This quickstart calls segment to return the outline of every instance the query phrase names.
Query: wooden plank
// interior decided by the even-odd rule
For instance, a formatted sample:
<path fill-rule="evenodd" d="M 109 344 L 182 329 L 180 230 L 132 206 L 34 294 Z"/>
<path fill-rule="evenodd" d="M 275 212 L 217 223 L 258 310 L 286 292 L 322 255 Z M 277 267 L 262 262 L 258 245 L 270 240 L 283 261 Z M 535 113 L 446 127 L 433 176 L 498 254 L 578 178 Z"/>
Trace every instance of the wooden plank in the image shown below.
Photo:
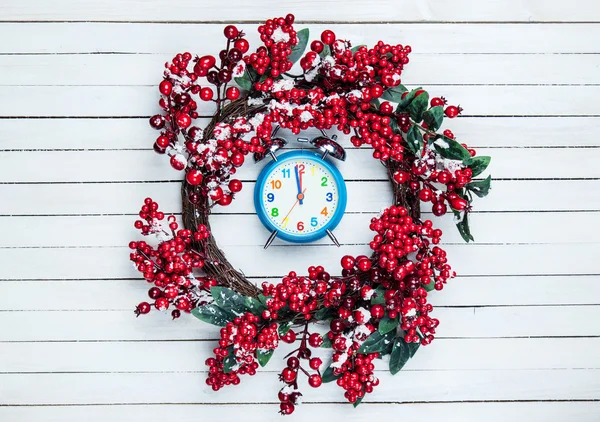
<path fill-rule="evenodd" d="M 470 276 L 501 275 L 541 275 L 600 274 L 600 263 L 594 258 L 597 244 L 591 244 L 483 245 L 479 244 L 461 245 L 444 245 L 453 268 L 461 275 Z M 128 247 L 84 248 L 70 248 L 5 249 L 2 253 L 5 264 L 0 269 L 0 279 L 10 280 L 27 279 L 81 279 L 130 278 L 140 276 L 128 260 L 129 252 Z M 292 270 L 302 273 L 311 265 L 324 265 L 333 274 L 339 274 L 338 263 L 341 256 L 348 254 L 356 255 L 371 253 L 368 244 L 337 247 L 329 245 L 305 245 L 300 249 L 294 246 L 273 246 L 266 251 L 260 246 L 227 246 L 223 249 L 234 268 L 241 268 L 247 276 L 257 278 L 283 275 Z M 293 261 L 289 255 L 291 251 L 295 251 Z"/>
<path fill-rule="evenodd" d="M 429 297 L 434 306 L 498 306 L 578 304 L 583 305 L 600 305 L 600 276 L 529 276 L 463 277 L 458 275 L 441 294 L 434 294 Z M 11 294 L 0 295 L 0 309 L 7 311 L 118 310 L 128 311 L 146 297 L 149 286 L 143 279 L 129 280 L 78 280 L 8 281 L 0 281 L 0 290 Z M 260 285 L 264 278 L 255 278 L 250 280 Z M 277 278 L 270 281 L 277 282 Z"/>
<path fill-rule="evenodd" d="M 599 55 L 567 55 L 545 54 L 528 55 L 512 54 L 423 54 L 415 53 L 403 73 L 403 80 L 415 85 L 490 84 L 488 85 L 509 84 L 600 84 L 600 75 L 597 71 L 600 61 Z M 4 86 L 41 86 L 80 85 L 84 86 L 129 85 L 135 86 L 156 85 L 160 80 L 160 72 L 164 67 L 164 63 L 172 59 L 173 54 L 113 54 L 73 55 L 8 55 L 0 56 L 0 65 L 7 73 L 0 83 Z M 444 71 L 440 73 L 440 63 L 445 63 Z"/>
<path fill-rule="evenodd" d="M 139 231 L 133 227 L 134 216 L 96 216 L 58 217 L 0 217 L 0 248 L 27 247 L 107 247 L 122 246 L 139 237 Z M 475 213 L 470 219 L 471 230 L 479 243 L 494 244 L 527 243 L 531 244 L 548 243 L 591 243 L 596 242 L 600 233 L 600 220 L 598 213 L 572 212 L 574 213 L 492 213 Z M 234 245 L 264 245 L 264 229 L 253 212 L 252 204 L 248 204 L 248 215 L 214 215 L 211 220 L 211 227 L 221 246 Z M 366 243 L 374 235 L 369 229 L 371 214 L 346 214 L 335 232 L 343 234 L 345 244 Z M 435 226 L 443 230 L 443 244 L 464 243 L 451 218 L 435 218 Z M 226 235 L 232 231 L 238 234 L 234 239 Z M 330 243 L 324 239 L 316 242 L 320 244 Z M 23 233 L 35 233 L 35 236 L 24 236 Z M 430 214 L 424 218 L 433 218 Z M 570 223 L 577 221 L 576 226 Z"/>
<path fill-rule="evenodd" d="M 487 422 L 502 422 L 509 420 L 516 422 L 563 422 L 567 420 L 582 422 L 597 422 L 597 416 L 600 411 L 600 403 L 596 401 L 512 402 L 454 403 L 417 403 L 371 404 L 368 400 L 356 409 L 349 405 L 308 403 L 301 406 L 296 412 L 307 420 L 318 422 L 329 422 L 333 413 L 338 418 L 350 422 L 361 422 L 368 418 L 376 418 L 380 420 L 392 420 L 399 417 L 413 420 L 421 418 L 425 415 L 431 421 L 459 422 L 483 420 Z M 128 422 L 140 420 L 151 421 L 162 421 L 170 419 L 187 420 L 197 419 L 199 414 L 208 421 L 220 418 L 237 417 L 242 411 L 246 422 L 264 422 L 266 418 L 276 415 L 278 404 L 261 404 L 254 403 L 246 405 L 233 404 L 229 405 L 199 404 L 171 405 L 165 404 L 72 406 L 0 406 L 0 418 L 11 421 L 20 421 L 39 420 L 58 422 L 104 422 L 108 420 L 112 422 Z M 240 396 L 244 393 L 238 390 L 236 395 Z"/>
<path fill-rule="evenodd" d="M 0 373 L 45 373 L 66 372 L 73 373 L 106 372 L 207 372 L 205 360 L 213 354 L 215 341 L 161 342 L 55 342 L 3 343 L 0 352 Z M 416 356 L 407 363 L 404 371 L 461 370 L 483 370 L 566 369 L 581 368 L 600 369 L 600 357 L 592 351 L 600 347 L 600 338 L 550 338 L 514 339 L 438 339 L 429 347 L 421 347 Z M 281 343 L 268 365 L 262 371 L 274 372 L 282 370 L 285 366 L 284 356 L 298 346 Z M 315 349 L 312 356 L 321 356 L 326 363 L 332 350 Z M 388 359 L 375 362 L 377 371 L 387 371 Z M 157 359 L 156 356 L 177 356 L 177 359 Z M 51 356 L 52 359 L 39 359 L 40 356 Z"/>
<path fill-rule="evenodd" d="M 275 374 L 258 372 L 254 377 L 244 377 L 241 394 L 214 394 L 199 373 L 107 374 L 64 374 L 0 375 L 0 399 L 2 404 L 21 405 L 66 404 L 159 403 L 238 403 L 242 401 L 252 403 L 272 403 L 277 400 L 275 392 L 282 387 Z M 364 402 L 438 402 L 481 400 L 552 400 L 569 399 L 588 400 L 596 398 L 600 384 L 600 370 L 518 370 L 510 371 L 500 370 L 496 371 L 407 371 L 394 380 L 388 372 L 379 373 L 380 385 Z M 317 391 L 311 391 L 303 385 L 304 401 L 344 402 L 343 394 L 334 383 L 322 387 Z M 163 386 L 176 384 L 177 388 L 148 388 L 148 386 Z M 472 388 L 475 384 L 481 388 Z"/>
<path fill-rule="evenodd" d="M 332 29 L 340 38 L 349 40 L 355 45 L 373 45 L 380 39 L 392 43 L 410 44 L 415 53 L 528 53 L 532 54 L 549 53 L 596 53 L 600 29 L 598 24 L 573 24 L 563 23 L 541 24 L 438 24 L 404 24 L 372 23 L 365 31 L 363 25 L 334 24 L 299 24 L 296 28 L 309 27 L 312 34 L 311 39 L 316 38 L 324 29 Z M 220 47 L 225 45 L 222 35 L 224 23 L 195 25 L 170 23 L 94 23 L 83 22 L 79 23 L 0 23 L 0 53 L 97 53 L 101 52 L 118 53 L 163 53 L 171 55 L 193 49 L 194 54 L 218 53 Z M 258 47 L 257 25 L 247 23 L 239 26 L 247 35 L 253 49 Z M 156 77 L 160 78 L 160 70 L 156 68 Z M 261 9 L 261 20 L 265 18 Z"/>
<path fill-rule="evenodd" d="M 159 203 L 162 210 L 168 213 L 181 213 L 180 182 L 170 183 L 130 183 L 112 184 L 106 183 L 84 184 L 75 183 L 65 184 L 0 184 L 0 198 L 7 199 L 0 202 L 0 215 L 70 215 L 89 214 L 93 215 L 116 214 L 137 214 L 145 197 L 150 196 Z M 571 180 L 511 181 L 495 180 L 492 194 L 476 203 L 476 211 L 506 212 L 523 211 L 571 211 L 575 210 L 590 211 L 600 211 L 600 180 Z M 391 190 L 389 182 L 371 182 L 367 184 L 356 182 L 347 183 L 349 211 L 377 213 L 391 204 Z M 248 206 L 251 202 L 254 183 L 244 183 L 244 188 L 230 206 L 217 208 L 215 213 L 248 213 Z"/>
<path fill-rule="evenodd" d="M 12 4 L 7 4 L 2 6 L 2 20 L 9 21 L 19 20 L 54 21 L 58 20 L 113 21 L 218 21 L 224 20 L 254 20 L 263 21 L 266 9 L 273 16 L 285 16 L 292 9 L 298 20 L 323 21 L 353 21 L 366 22 L 389 21 L 445 21 L 449 22 L 462 21 L 521 21 L 525 22 L 546 21 L 599 21 L 600 17 L 594 8 L 595 4 L 592 0 L 580 0 L 568 5 L 560 2 L 545 2 L 541 0 L 531 0 L 525 3 L 517 0 L 485 2 L 474 7 L 468 0 L 453 1 L 452 5 L 428 0 L 416 4 L 408 0 L 370 2 L 363 0 L 348 0 L 341 4 L 339 0 L 313 1 L 294 1 L 283 3 L 273 0 L 263 0 L 259 8 L 250 8 L 241 0 L 235 0 L 225 3 L 214 0 L 203 1 L 201 5 L 191 0 L 179 0 L 172 2 L 167 9 L 160 0 L 145 1 L 142 7 L 133 0 L 123 1 L 113 7 L 101 0 L 88 1 L 84 5 L 74 0 L 61 0 L 55 7 L 51 7 L 44 2 L 37 0 L 27 0 Z"/>
<path fill-rule="evenodd" d="M 128 311 L 61 311 L 0 312 L 0 341 L 6 342 L 23 341 L 89 341 L 112 340 L 182 340 L 213 339 L 218 338 L 218 327 L 199 322 L 194 317 L 182 318 L 173 322 L 168 313 L 154 312 L 136 319 L 132 309 Z M 432 315 L 440 320 L 440 325 L 436 336 L 440 338 L 465 338 L 528 337 L 563 337 L 600 336 L 600 328 L 594 324 L 580 324 L 575 321 L 592 321 L 600 317 L 600 305 L 584 306 L 531 306 L 466 308 L 436 308 Z M 314 326 L 314 330 L 323 332 L 324 326 Z"/>
<path fill-rule="evenodd" d="M 159 111 L 157 105 L 158 98 L 155 86 L 112 86 L 108 87 L 90 86 L 44 86 L 40 87 L 26 86 L 0 86 L 0 96 L 14 99 L 10 102 L 0 103 L 0 116 L 5 117 L 116 117 L 149 116 Z M 600 95 L 600 86 L 468 86 L 446 85 L 430 90 L 433 95 L 442 95 L 454 103 L 459 103 L 465 108 L 464 115 L 475 116 L 600 116 L 600 104 L 588 100 Z M 199 102 L 198 109 L 199 114 L 211 116 L 213 112 L 213 106 L 205 102 Z M 490 101 L 490 98 L 503 98 L 503 101 Z M 571 98 L 567 103 L 562 99 Z"/>
<path fill-rule="evenodd" d="M 156 154 L 153 150 L 127 150 L 123 151 L 105 150 L 101 151 L 12 151 L 0 152 L 0 179 L 4 182 L 85 182 L 160 181 L 179 180 L 184 173 L 173 170 L 168 163 L 168 156 Z M 519 149 L 479 148 L 479 155 L 492 156 L 492 161 L 487 171 L 481 175 L 482 179 L 491 173 L 496 178 L 506 179 L 511 178 L 524 179 L 600 178 L 600 167 L 595 165 L 600 159 L 600 148 L 580 149 L 575 148 L 563 149 L 550 148 L 542 149 Z M 347 160 L 334 163 L 347 181 L 360 180 L 387 180 L 386 172 L 380 161 L 372 159 L 372 150 L 365 148 L 347 150 Z M 246 165 L 238 170 L 236 177 L 244 181 L 255 181 L 265 164 L 254 164 L 248 155 Z M 343 139 L 342 144 L 348 144 L 347 139 Z M 43 171 L 30 171 L 37 168 Z"/>
<path fill-rule="evenodd" d="M 0 150 L 80 150 L 99 149 L 103 150 L 116 149 L 151 149 L 158 132 L 149 127 L 146 118 L 110 119 L 83 118 L 79 119 L 34 119 L 9 119 L 2 122 L 3 129 L 0 133 Z M 452 129 L 462 142 L 474 147 L 552 147 L 599 146 L 598 138 L 588 135 L 600 125 L 600 117 L 563 117 L 559 118 L 529 117 L 501 118 L 473 117 L 462 117 L 447 122 L 447 127 Z M 198 125 L 203 126 L 207 125 L 208 119 L 200 119 Z M 47 136 L 60 130 L 62 136 Z M 293 139 L 289 132 L 285 130 L 282 134 Z M 70 130 L 64 131 L 65 126 Z"/>

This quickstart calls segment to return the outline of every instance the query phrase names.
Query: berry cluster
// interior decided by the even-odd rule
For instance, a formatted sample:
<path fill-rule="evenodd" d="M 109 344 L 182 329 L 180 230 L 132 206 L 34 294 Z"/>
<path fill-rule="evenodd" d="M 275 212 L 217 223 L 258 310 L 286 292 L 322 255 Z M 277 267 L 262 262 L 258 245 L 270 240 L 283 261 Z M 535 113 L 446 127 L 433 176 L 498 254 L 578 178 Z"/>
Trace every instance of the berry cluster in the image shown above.
<path fill-rule="evenodd" d="M 268 74 L 272 78 L 277 78 L 291 69 L 293 64 L 288 57 L 292 52 L 292 48 L 298 43 L 297 34 L 293 27 L 295 16 L 289 13 L 285 18 L 281 17 L 267 20 L 264 25 L 258 27 L 261 41 L 264 43 L 265 47 L 261 47 L 254 53 L 243 57 L 246 64 L 253 67 L 259 75 Z"/>
<path fill-rule="evenodd" d="M 192 248 L 192 241 L 200 242 L 208 238 L 209 234 L 205 226 L 199 226 L 196 232 L 186 229 L 179 229 L 174 216 L 168 216 L 169 231 L 163 229 L 161 222 L 164 218 L 164 214 L 158 210 L 158 204 L 150 198 L 146 198 L 139 215 L 142 220 L 137 220 L 134 225 L 145 236 L 154 235 L 160 242 L 156 248 L 144 241 L 133 241 L 128 244 L 132 252 L 129 258 L 146 280 L 154 285 L 148 291 L 149 298 L 154 300 L 153 305 L 157 310 L 164 311 L 173 306 L 172 317 L 177 319 L 182 311 L 188 313 L 199 304 L 206 303 L 204 292 L 208 291 L 210 287 L 216 285 L 216 280 L 206 277 L 195 277 L 192 270 L 203 268 L 205 260 L 203 256 Z M 149 313 L 151 309 L 151 304 L 143 301 L 136 308 L 136 315 Z"/>

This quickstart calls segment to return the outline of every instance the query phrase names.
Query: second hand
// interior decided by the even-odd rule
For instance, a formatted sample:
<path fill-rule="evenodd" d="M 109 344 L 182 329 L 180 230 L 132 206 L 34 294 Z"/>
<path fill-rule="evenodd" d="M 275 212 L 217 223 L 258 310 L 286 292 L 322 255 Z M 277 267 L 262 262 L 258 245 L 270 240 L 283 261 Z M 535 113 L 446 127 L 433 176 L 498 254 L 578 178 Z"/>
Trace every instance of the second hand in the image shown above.
<path fill-rule="evenodd" d="M 306 188 L 301 193 L 297 195 L 297 200 L 283 219 L 282 222 L 286 220 L 301 199 L 303 199 Z"/>

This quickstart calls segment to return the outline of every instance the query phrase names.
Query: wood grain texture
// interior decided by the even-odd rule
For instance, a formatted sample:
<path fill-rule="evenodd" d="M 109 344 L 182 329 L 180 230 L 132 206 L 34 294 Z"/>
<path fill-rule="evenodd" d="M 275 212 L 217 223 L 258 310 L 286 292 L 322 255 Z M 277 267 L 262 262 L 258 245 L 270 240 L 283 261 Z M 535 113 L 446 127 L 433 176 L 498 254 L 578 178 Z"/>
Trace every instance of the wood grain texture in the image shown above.
<path fill-rule="evenodd" d="M 540 21 L 600 21 L 600 14 L 590 12 L 595 4 L 592 0 L 578 0 L 571 3 L 549 2 L 541 0 L 493 0 L 474 7 L 469 0 L 460 0 L 449 3 L 430 0 L 418 2 L 407 0 L 394 1 L 388 0 L 373 2 L 366 0 L 346 0 L 342 7 L 337 0 L 316 1 L 312 0 L 281 2 L 274 0 L 262 0 L 259 7 L 250 7 L 242 0 L 235 0 L 225 3 L 215 0 L 206 0 L 200 3 L 192 0 L 179 0 L 170 2 L 168 8 L 161 0 L 153 0 L 140 3 L 133 0 L 122 1 L 116 4 L 100 0 L 89 1 L 82 4 L 74 0 L 58 0 L 50 6 L 35 0 L 27 0 L 4 5 L 0 9 L 2 20 L 100 21 L 104 20 L 119 21 L 237 21 L 241 20 L 264 21 L 264 11 L 268 10 L 273 16 L 281 16 L 293 11 L 299 21 L 351 21 L 356 22 L 389 21 L 463 21 L 521 21 L 525 22 Z"/>
<path fill-rule="evenodd" d="M 149 151 L 157 132 L 149 129 L 146 118 L 158 111 L 156 83 L 161 77 L 162 64 L 177 52 L 217 53 L 222 41 L 223 22 L 239 23 L 254 45 L 258 21 L 292 10 L 314 38 L 327 27 L 356 44 L 372 44 L 381 39 L 412 45 L 413 53 L 402 79 L 407 86 L 423 86 L 465 108 L 465 116 L 446 122 L 460 140 L 494 158 L 488 172 L 495 178 L 490 196 L 477 202 L 470 221 L 477 243 L 464 245 L 450 219 L 434 219 L 426 205 L 421 211 L 442 229 L 451 264 L 459 274 L 442 293 L 432 293 L 433 315 L 441 320 L 437 341 L 420 351 L 393 380 L 381 360 L 375 367 L 382 382 L 357 410 L 343 404 L 340 391 L 332 385 L 317 391 L 305 387 L 305 403 L 291 421 L 426 419 L 432 422 L 564 422 L 597 422 L 600 418 L 600 329 L 600 265 L 597 258 L 600 218 L 599 126 L 600 8 L 594 0 L 494 0 L 483 2 L 328 0 L 260 1 L 260 7 L 248 7 L 247 1 L 135 0 L 56 1 L 24 0 L 0 5 L 0 219 L 0 421 L 15 422 L 155 422 L 169 420 L 277 421 L 277 373 L 283 366 L 282 356 L 294 346 L 282 346 L 267 369 L 227 392 L 211 393 L 204 382 L 207 359 L 219 330 L 186 317 L 174 322 L 159 312 L 135 320 L 131 308 L 145 297 L 148 286 L 128 262 L 127 242 L 136 237 L 132 224 L 144 198 L 151 195 L 166 212 L 180 213 L 179 174 L 170 169 L 165 159 Z M 250 163 L 238 174 L 245 186 L 232 206 L 217 210 L 211 222 L 220 244 L 232 261 L 257 283 L 318 261 L 336 273 L 340 255 L 367 252 L 368 220 L 389 204 L 392 195 L 382 167 L 369 157 L 369 150 L 349 148 L 347 163 L 339 165 L 350 192 L 347 213 L 336 232 L 343 247 L 333 248 L 326 239 L 303 249 L 276 242 L 266 253 L 261 248 L 266 232 L 253 215 L 252 194 L 259 167 Z M 213 110 L 202 103 L 201 114 L 209 115 Z"/>

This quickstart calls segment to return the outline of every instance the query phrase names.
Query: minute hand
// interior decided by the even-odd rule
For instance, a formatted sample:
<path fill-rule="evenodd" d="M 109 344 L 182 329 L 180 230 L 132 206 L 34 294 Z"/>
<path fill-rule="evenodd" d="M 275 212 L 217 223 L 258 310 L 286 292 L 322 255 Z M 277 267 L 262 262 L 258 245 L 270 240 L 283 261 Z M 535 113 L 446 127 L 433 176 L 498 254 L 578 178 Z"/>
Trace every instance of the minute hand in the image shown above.
<path fill-rule="evenodd" d="M 301 185 L 300 180 L 300 178 L 298 166 L 296 166 L 294 167 L 295 171 L 295 175 L 297 187 L 298 194 L 297 197 L 301 206 L 303 203 L 303 194 Z"/>

